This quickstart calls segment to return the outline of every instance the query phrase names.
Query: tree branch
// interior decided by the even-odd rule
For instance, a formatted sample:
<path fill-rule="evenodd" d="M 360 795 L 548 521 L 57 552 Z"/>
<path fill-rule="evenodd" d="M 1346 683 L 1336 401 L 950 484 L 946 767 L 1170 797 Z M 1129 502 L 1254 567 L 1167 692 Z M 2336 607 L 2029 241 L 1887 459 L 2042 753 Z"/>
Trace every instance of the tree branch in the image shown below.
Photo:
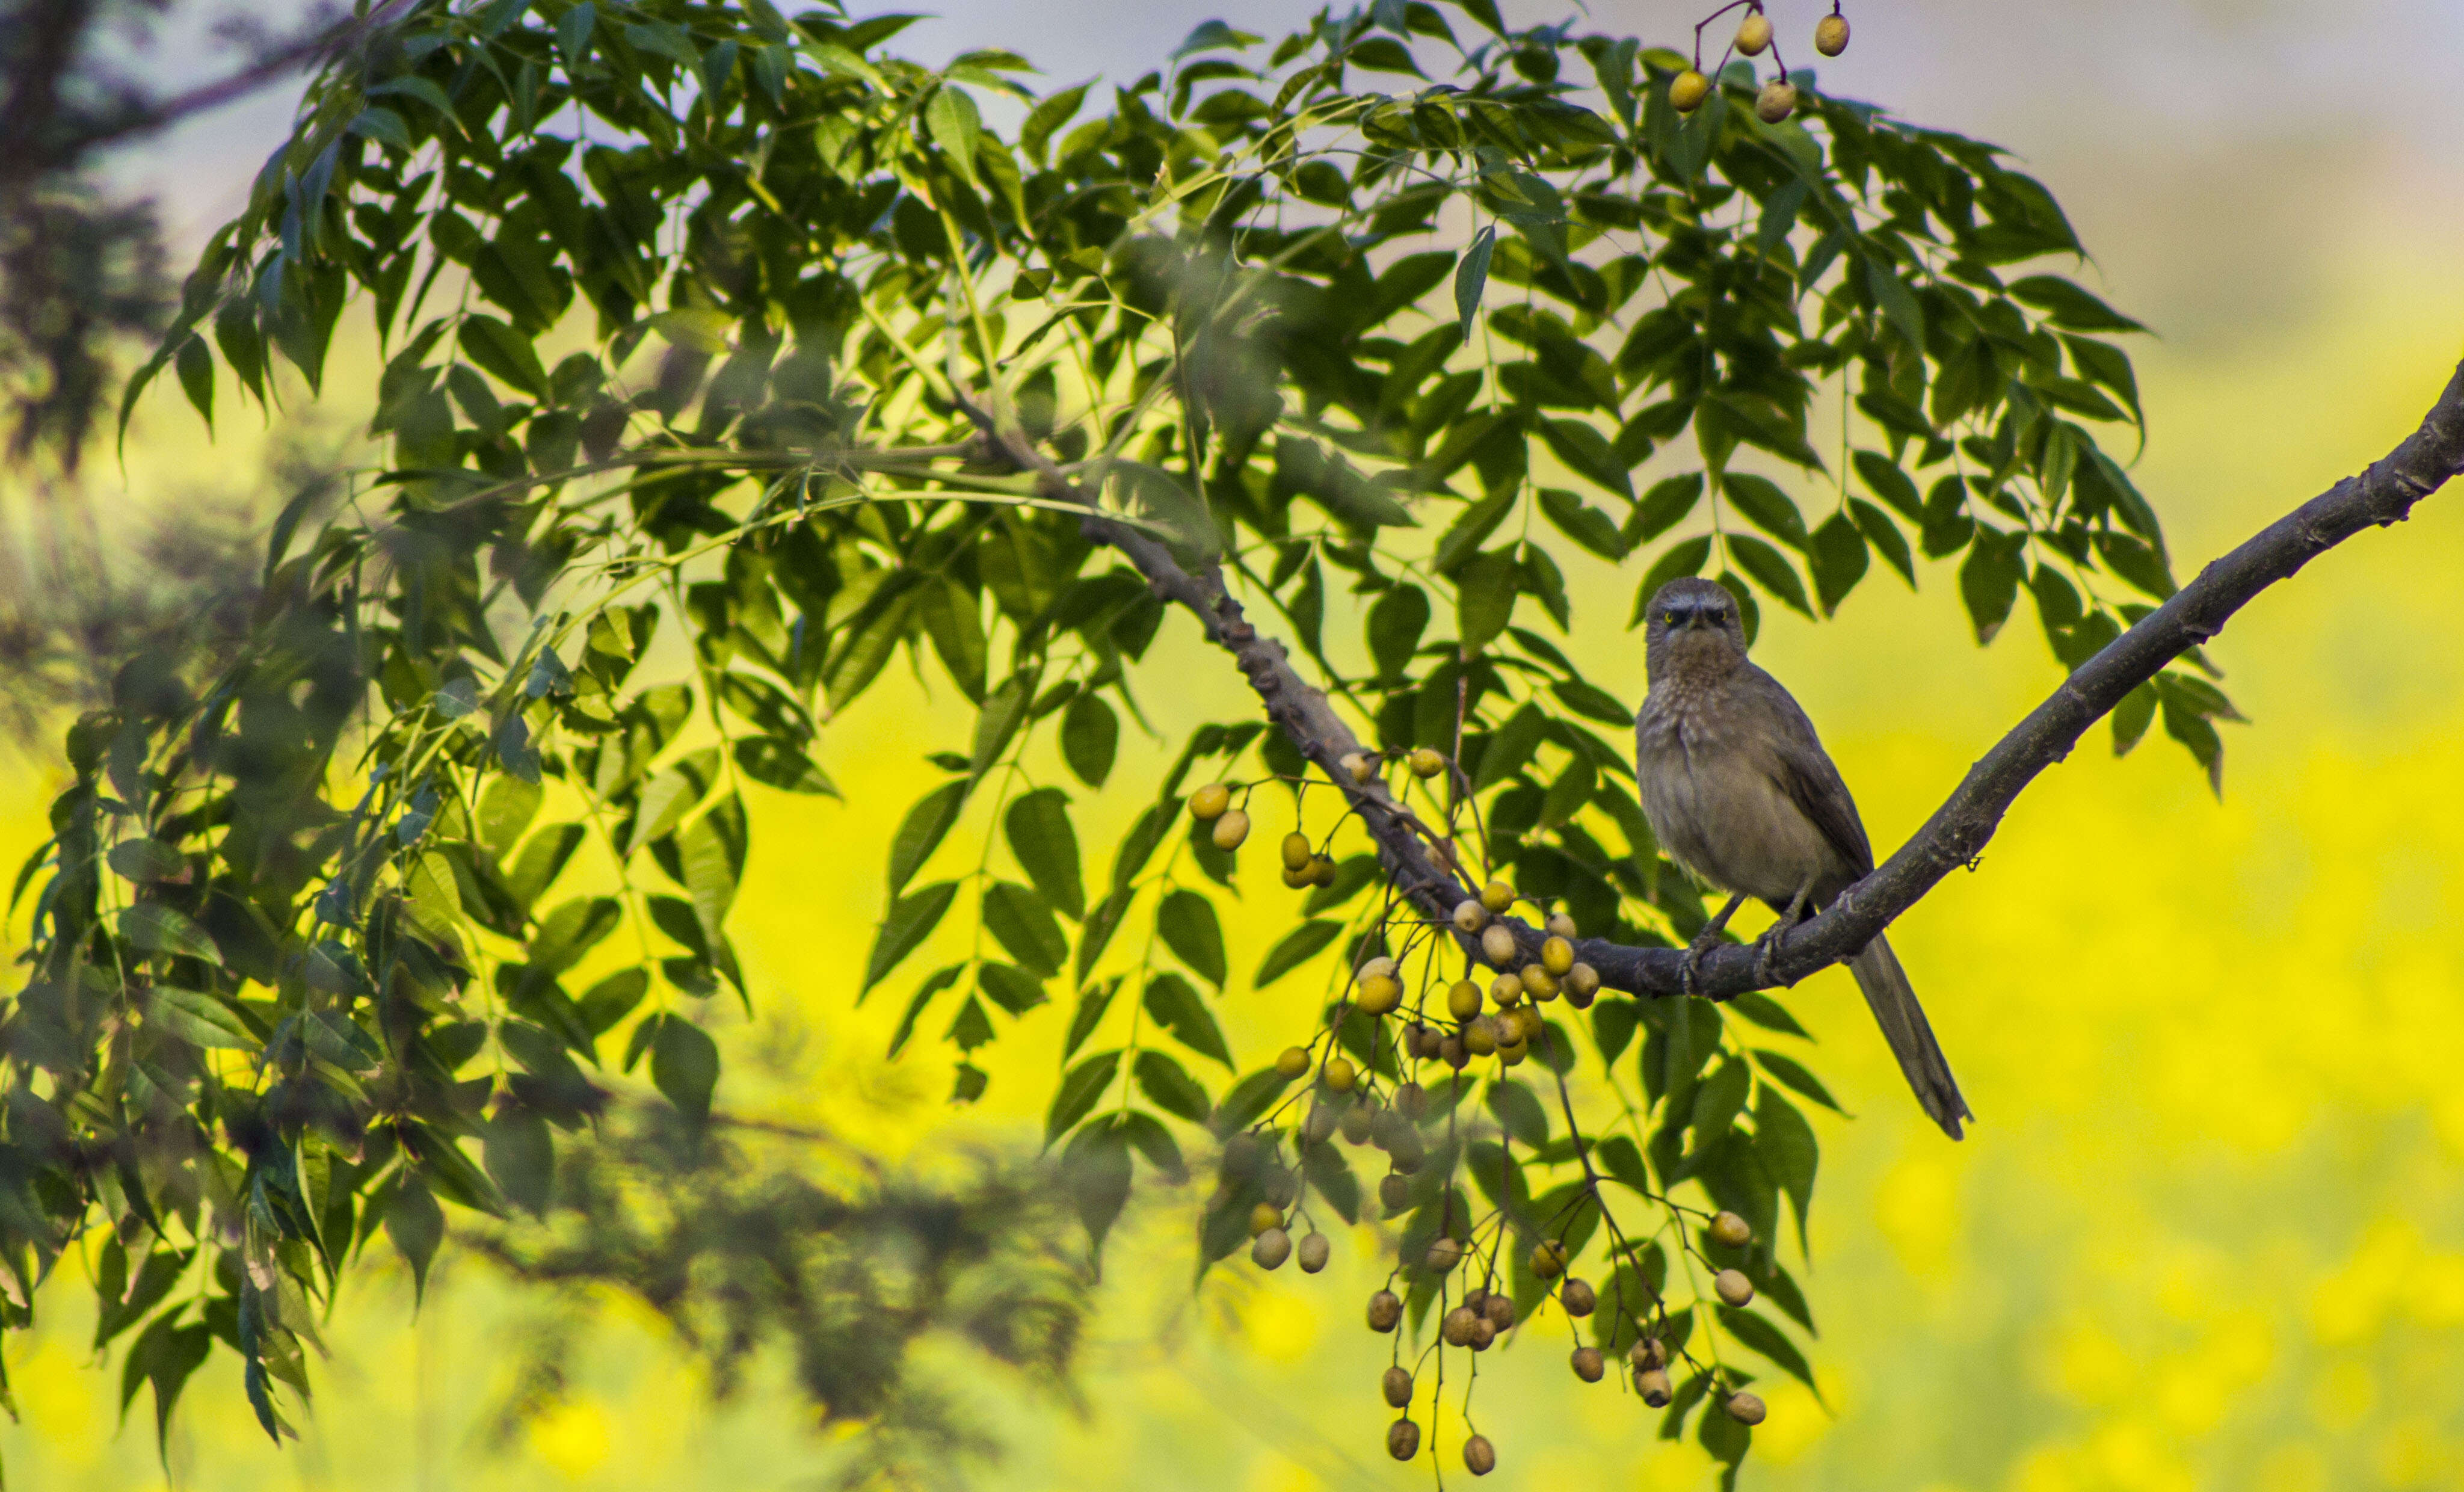
<path fill-rule="evenodd" d="M 2064 758 L 2086 730 L 2183 653 L 2215 637 L 2229 619 L 2264 590 L 2363 529 L 2406 519 L 2414 505 L 2464 471 L 2464 364 L 2460 366 L 2419 428 L 2386 457 L 2300 506 L 2222 558 L 2078 669 L 1982 758 L 1922 829 L 1881 867 L 1782 939 L 1767 966 L 1771 980 L 1756 978 L 1756 951 L 1737 944 L 1716 948 L 1701 962 L 1693 991 L 1720 1000 L 1774 983 L 1787 985 L 1858 952 L 1955 867 L 1971 862 L 1991 837 L 2011 803 L 2045 768 Z M 1345 755 L 1365 750 L 1321 691 L 1297 675 L 1282 644 L 1256 632 L 1211 562 L 1193 575 L 1165 545 L 1111 518 L 1020 432 L 961 399 L 962 406 L 996 450 L 1037 475 L 1045 494 L 1087 507 L 1081 533 L 1124 554 L 1158 596 L 1194 611 L 1212 641 L 1231 652 L 1274 722 L 1305 757 L 1318 765 L 1356 811 L 1397 885 L 1423 915 L 1441 920 L 1471 891 L 1432 850 L 1435 836 L 1377 780 L 1355 785 L 1338 764 Z M 1682 951 L 1582 939 L 1576 955 L 1598 971 L 1604 987 L 1655 998 L 1682 994 Z M 1543 932 L 1517 919 L 1504 919 L 1527 954 L 1536 956 Z"/>

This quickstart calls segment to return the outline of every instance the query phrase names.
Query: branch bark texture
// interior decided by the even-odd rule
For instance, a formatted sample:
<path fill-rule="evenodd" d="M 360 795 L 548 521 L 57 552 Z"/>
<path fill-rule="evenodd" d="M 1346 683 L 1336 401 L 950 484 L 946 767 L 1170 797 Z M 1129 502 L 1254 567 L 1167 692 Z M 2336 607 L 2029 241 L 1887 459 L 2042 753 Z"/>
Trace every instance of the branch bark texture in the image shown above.
<path fill-rule="evenodd" d="M 2464 364 L 2459 367 L 2418 428 L 2385 457 L 2299 506 L 2226 555 L 2082 666 L 1984 756 L 1917 834 L 1877 870 L 1782 939 L 1758 978 L 1756 952 L 1743 944 L 1717 947 L 1700 964 L 1692 992 L 1717 999 L 1796 980 L 1857 953 L 1956 867 L 1973 862 L 2021 791 L 2046 768 L 2063 759 L 2086 731 L 2180 655 L 2216 636 L 2230 618 L 2268 587 L 2298 573 L 2310 560 L 2367 528 L 2391 525 L 2464 469 Z M 1276 727 L 1342 791 L 1369 832 L 1399 891 L 1425 916 L 1441 920 L 1472 893 L 1431 830 L 1379 780 L 1355 785 L 1338 762 L 1364 748 L 1320 690 L 1298 675 L 1283 644 L 1258 633 L 1212 563 L 1193 573 L 1162 543 L 1104 515 L 1090 497 L 1019 432 L 968 406 L 988 441 L 1014 464 L 1037 473 L 1046 495 L 1086 506 L 1081 532 L 1127 557 L 1159 597 L 1195 612 L 1211 641 L 1230 651 Z M 1683 994 L 1682 950 L 1579 940 L 1576 955 L 1598 971 L 1605 987 L 1654 998 Z M 1506 919 L 1526 953 L 1536 956 L 1543 933 L 1526 922 Z"/>

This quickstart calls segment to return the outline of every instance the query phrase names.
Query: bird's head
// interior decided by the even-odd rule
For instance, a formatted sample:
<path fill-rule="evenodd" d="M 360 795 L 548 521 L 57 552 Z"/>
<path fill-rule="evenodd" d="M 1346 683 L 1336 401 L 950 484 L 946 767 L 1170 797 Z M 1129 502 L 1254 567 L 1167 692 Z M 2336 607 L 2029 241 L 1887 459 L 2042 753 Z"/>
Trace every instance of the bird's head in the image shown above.
<path fill-rule="evenodd" d="M 1726 672 L 1746 657 L 1747 646 L 1740 608 L 1735 598 L 1718 582 L 1689 576 L 1669 581 L 1653 596 L 1647 610 L 1647 659 L 1654 677 L 1669 667 L 1687 673 Z"/>

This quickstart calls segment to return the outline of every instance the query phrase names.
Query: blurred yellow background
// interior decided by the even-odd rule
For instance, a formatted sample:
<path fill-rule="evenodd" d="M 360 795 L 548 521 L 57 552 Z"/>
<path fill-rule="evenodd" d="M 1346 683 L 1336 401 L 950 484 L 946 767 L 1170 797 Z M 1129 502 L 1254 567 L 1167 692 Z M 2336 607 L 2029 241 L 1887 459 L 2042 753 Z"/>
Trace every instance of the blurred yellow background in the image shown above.
<path fill-rule="evenodd" d="M 1954 876 L 1892 933 L 1981 1119 L 1960 1147 L 1922 1123 L 1844 975 L 1825 973 L 1789 998 L 1822 1042 L 1814 1062 L 1858 1119 L 1816 1118 L 1824 1148 L 1809 1274 L 1826 1399 L 1779 1386 L 1744 1479 L 1749 1488 L 2006 1492 L 2464 1486 L 2464 907 L 2463 492 L 2446 492 L 2400 529 L 2359 537 L 2252 607 L 2212 648 L 2253 726 L 2230 731 L 2224 801 L 2162 735 L 2117 762 L 2101 731 L 2023 797 L 1974 873 Z M 2165 516 L 2183 575 L 2411 429 L 2464 346 L 2464 179 L 2396 109 L 2394 68 L 2464 55 L 2464 24 L 2430 4 L 1971 7 L 1937 0 L 1867 16 L 1831 85 L 2021 147 L 2073 209 L 2114 300 L 2172 337 L 2137 349 L 2153 435 L 2137 479 Z M 610 1302 L 561 1410 L 492 1437 L 509 1332 L 540 1307 L 451 1253 L 422 1314 L 391 1263 L 347 1283 L 300 1445 L 276 1451 L 254 1426 L 227 1356 L 191 1383 L 173 1432 L 168 1484 L 182 1489 L 781 1488 L 814 1485 L 835 1456 L 778 1378 L 714 1407 L 648 1317 Z M 1143 1191 L 1113 1242 L 1080 1407 L 1021 1398 L 1000 1378 L 956 1379 L 1012 1444 L 990 1485 L 1275 1492 L 1419 1484 L 1380 1454 L 1382 1344 L 1357 1325 L 1378 1265 L 1365 1235 L 1317 1279 L 1226 1269 L 1188 1290 L 1194 1192 Z M 890 827 L 935 773 L 916 758 L 963 728 L 951 705 L 889 680 L 825 740 L 825 764 L 853 800 L 764 801 L 736 932 L 760 994 L 755 1027 L 732 1031 L 725 1103 L 824 1119 L 891 1150 L 977 1138 L 1033 1143 L 1067 1010 L 1047 1005 L 1003 1034 L 985 1103 L 953 1112 L 937 1024 L 896 1064 L 881 1057 L 911 977 L 852 1011 Z M 1885 846 L 1913 830 L 1980 752 L 2057 680 L 2047 649 L 2024 613 L 1990 651 L 1972 647 L 1947 570 L 1912 596 L 1879 568 L 1832 624 L 1769 614 L 1757 655 L 1806 703 Z M 1485 1363 L 1482 1413 L 1505 1487 L 1696 1488 L 1712 1481 L 1699 1450 L 1661 1444 L 1633 1398 L 1571 1378 L 1554 1327 Z M 11 1484 L 51 1492 L 149 1492 L 165 1484 L 143 1399 L 120 1429 L 118 1362 L 97 1363 L 77 1280 L 7 1349 L 22 1420 L 0 1431 Z M 142 417 L 127 467 L 140 494 L 244 485 L 254 441 L 228 412 L 218 447 L 165 394 Z M 1642 688 L 1639 650 L 1620 625 L 1639 565 L 1586 578 L 1577 661 L 1629 698 Z M 956 7 L 927 35 L 1049 56 L 1069 47 L 1055 6 Z M 1193 689 L 1147 696 L 1168 724 L 1240 708 L 1241 685 L 1173 623 L 1153 664 Z M 1309 1017 L 1309 980 L 1251 994 L 1239 977 L 1223 1013 L 1238 1056 L 1254 1065 Z M 19 762 L 0 786 L 0 865 L 38 839 L 49 769 Z M 268 144 L 258 119 L 171 143 L 241 182 Z M 1290 913 L 1270 881 L 1233 919 L 1234 969 L 1249 970 Z M 1156 55 L 1206 11 L 1176 7 L 1097 45 Z M 1598 12 L 1598 24 L 1672 35 L 1678 9 L 1656 3 Z M 2356 50 L 2352 31 L 2421 27 L 2391 59 Z M 1108 807 L 1083 832 L 1097 865 L 1127 816 Z M 1137 783 L 1157 748 L 1129 739 L 1115 782 Z M 204 221 L 219 204 L 192 182 L 187 208 Z M 2452 146 L 2457 108 L 2428 104 Z"/>

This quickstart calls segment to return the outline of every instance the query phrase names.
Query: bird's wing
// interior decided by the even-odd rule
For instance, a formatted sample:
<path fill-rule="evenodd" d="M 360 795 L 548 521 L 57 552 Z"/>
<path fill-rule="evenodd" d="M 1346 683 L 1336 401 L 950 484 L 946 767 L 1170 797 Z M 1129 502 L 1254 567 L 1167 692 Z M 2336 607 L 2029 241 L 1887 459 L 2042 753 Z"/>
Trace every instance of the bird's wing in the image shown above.
<path fill-rule="evenodd" d="M 1873 852 L 1859 815 L 1842 777 L 1823 748 L 1808 716 L 1777 680 L 1756 669 L 1756 685 L 1766 692 L 1777 729 L 1771 733 L 1772 776 L 1859 879 L 1874 869 Z"/>

